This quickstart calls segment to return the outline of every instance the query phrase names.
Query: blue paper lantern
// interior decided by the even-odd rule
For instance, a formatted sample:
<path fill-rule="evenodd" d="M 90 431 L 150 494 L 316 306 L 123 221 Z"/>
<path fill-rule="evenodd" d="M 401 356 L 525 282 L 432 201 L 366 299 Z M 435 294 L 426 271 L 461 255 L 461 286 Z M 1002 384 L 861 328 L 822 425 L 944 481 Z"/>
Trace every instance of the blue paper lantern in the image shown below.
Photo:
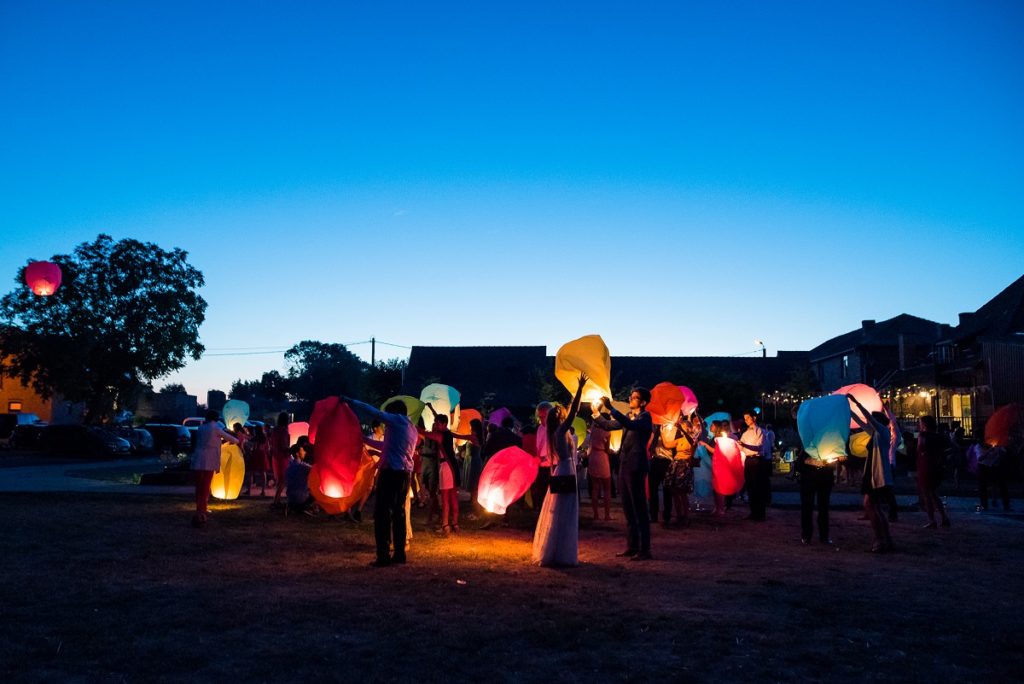
<path fill-rule="evenodd" d="M 798 409 L 797 418 L 798 431 L 806 452 L 813 458 L 828 462 L 833 462 L 847 455 L 847 444 L 850 434 L 849 422 L 850 418 L 849 402 L 845 396 L 833 395 L 804 401 Z"/>

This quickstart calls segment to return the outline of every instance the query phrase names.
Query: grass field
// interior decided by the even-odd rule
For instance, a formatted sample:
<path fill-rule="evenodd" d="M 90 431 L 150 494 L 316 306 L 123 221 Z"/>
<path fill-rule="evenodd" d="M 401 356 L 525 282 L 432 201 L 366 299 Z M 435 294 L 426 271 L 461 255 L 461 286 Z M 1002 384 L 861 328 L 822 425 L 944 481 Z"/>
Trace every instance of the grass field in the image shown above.
<path fill-rule="evenodd" d="M 189 501 L 167 497 L 63 494 L 0 496 L 3 583 L 0 587 L 0 673 L 5 681 L 336 681 L 660 681 L 1019 681 L 1024 668 L 1020 639 L 1024 522 L 993 516 L 959 516 L 949 530 L 920 530 L 921 514 L 905 514 L 893 530 L 898 552 L 880 557 L 867 553 L 871 532 L 853 511 L 833 513 L 835 547 L 800 545 L 796 512 L 774 510 L 762 525 L 742 521 L 742 510 L 719 522 L 699 517 L 689 529 L 654 530 L 654 562 L 638 563 L 613 557 L 623 546 L 621 520 L 594 526 L 584 511 L 580 568 L 554 571 L 530 566 L 530 520 L 517 518 L 513 527 L 474 531 L 467 522 L 460 535 L 444 539 L 424 529 L 420 511 L 407 567 L 368 568 L 372 556 L 372 526 L 271 513 L 266 502 L 249 500 L 215 505 L 208 528 L 191 529 Z"/>

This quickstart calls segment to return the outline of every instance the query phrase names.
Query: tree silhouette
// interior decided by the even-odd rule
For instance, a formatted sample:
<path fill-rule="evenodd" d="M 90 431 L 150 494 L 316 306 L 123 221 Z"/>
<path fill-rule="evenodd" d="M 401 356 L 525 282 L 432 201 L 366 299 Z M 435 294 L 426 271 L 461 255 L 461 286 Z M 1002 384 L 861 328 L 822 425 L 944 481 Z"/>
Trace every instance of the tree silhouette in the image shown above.
<path fill-rule="evenodd" d="M 0 353 L 7 361 L 2 372 L 29 385 L 46 398 L 57 392 L 69 401 L 85 403 L 87 422 L 103 421 L 154 380 L 182 367 L 188 358 L 198 359 L 204 350 L 197 337 L 207 304 L 195 290 L 204 284 L 202 273 L 187 262 L 187 253 L 181 249 L 165 250 L 154 244 L 128 239 L 117 241 L 101 233 L 95 241 L 79 244 L 71 255 L 57 255 L 49 259 L 62 268 L 63 284 L 51 297 L 38 297 L 23 285 L 24 267 L 17 274 L 18 287 L 0 299 Z"/>

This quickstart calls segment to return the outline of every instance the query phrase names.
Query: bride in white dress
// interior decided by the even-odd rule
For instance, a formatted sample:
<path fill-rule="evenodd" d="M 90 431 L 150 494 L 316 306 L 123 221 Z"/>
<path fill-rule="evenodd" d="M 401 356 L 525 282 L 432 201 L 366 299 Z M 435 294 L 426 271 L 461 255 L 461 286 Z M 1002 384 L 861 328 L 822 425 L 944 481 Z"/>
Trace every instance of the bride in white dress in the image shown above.
<path fill-rule="evenodd" d="M 574 441 L 568 431 L 578 411 L 583 389 L 588 377 L 581 373 L 579 380 L 579 387 L 568 411 L 562 407 L 557 407 L 548 413 L 544 432 L 538 436 L 547 439 L 553 463 L 549 491 L 544 500 L 535 531 L 532 556 L 533 562 L 545 566 L 576 566 L 578 562 L 578 532 L 579 502 L 576 477 Z"/>

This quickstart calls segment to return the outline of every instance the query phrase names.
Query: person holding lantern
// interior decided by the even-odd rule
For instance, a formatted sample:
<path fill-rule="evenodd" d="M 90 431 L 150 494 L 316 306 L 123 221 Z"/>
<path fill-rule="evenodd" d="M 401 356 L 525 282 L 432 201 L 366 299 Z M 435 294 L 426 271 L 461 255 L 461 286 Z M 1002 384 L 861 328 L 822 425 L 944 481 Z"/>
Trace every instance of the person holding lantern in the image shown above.
<path fill-rule="evenodd" d="M 629 398 L 629 416 L 623 414 L 614 408 L 609 397 L 602 397 L 601 404 L 610 412 L 611 418 L 606 418 L 599 411 L 594 410 L 594 423 L 608 431 L 620 430 L 624 432 L 619 452 L 621 461 L 619 473 L 619 488 L 627 524 L 627 548 L 617 556 L 643 561 L 651 559 L 650 540 L 650 521 L 645 491 L 649 466 L 647 456 L 647 448 L 653 429 L 652 417 L 645 409 L 651 398 L 650 390 L 641 387 L 633 390 Z"/>
<path fill-rule="evenodd" d="M 535 530 L 532 557 L 534 562 L 544 566 L 574 566 L 578 564 L 578 543 L 579 503 L 575 463 L 576 459 L 576 444 L 569 431 L 578 412 L 583 390 L 588 378 L 582 372 L 579 377 L 579 386 L 568 411 L 560 406 L 553 407 L 546 415 L 545 434 L 549 447 L 549 454 L 554 463 L 549 481 L 549 494 L 545 497 Z"/>
<path fill-rule="evenodd" d="M 862 493 L 864 497 L 864 506 L 872 527 L 875 539 L 870 551 L 877 553 L 893 551 L 893 545 L 890 533 L 888 518 L 883 514 L 882 504 L 889 500 L 893 482 L 891 468 L 888 457 L 890 443 L 889 420 L 883 412 L 870 412 L 851 394 L 847 394 L 848 399 L 854 404 L 857 410 L 851 410 L 851 417 L 861 428 L 871 436 L 862 483 Z"/>
<path fill-rule="evenodd" d="M 673 424 L 674 434 L 669 443 L 674 450 L 674 459 L 666 480 L 666 485 L 671 492 L 673 500 L 673 506 L 676 512 L 675 521 L 675 526 L 685 526 L 689 520 L 689 494 L 693 492 L 694 486 L 694 474 L 692 465 L 698 437 L 701 431 L 701 427 L 691 420 L 684 418 Z M 697 423 L 701 422 L 698 417 Z"/>
<path fill-rule="evenodd" d="M 477 444 L 477 437 L 473 434 L 457 434 L 448 429 L 448 415 L 438 414 L 434 411 L 436 415 L 432 431 L 422 433 L 426 442 L 435 442 L 438 446 L 438 486 L 441 508 L 441 532 L 446 535 L 452 532 L 459 532 L 459 513 L 458 488 L 461 484 L 460 475 L 461 471 L 455 451 L 454 439 L 462 439 Z M 434 410 L 428 401 L 427 406 Z"/>
<path fill-rule="evenodd" d="M 191 467 L 195 472 L 195 489 L 196 511 L 191 523 L 196 528 L 205 525 L 208 519 L 208 505 L 214 472 L 220 472 L 221 458 L 221 447 L 223 442 L 238 444 L 239 440 L 233 435 L 222 428 L 218 422 L 219 412 L 211 410 L 205 414 L 205 421 L 198 429 L 196 444 L 191 461 Z"/>
<path fill-rule="evenodd" d="M 598 501 L 603 498 L 604 508 L 604 521 L 612 520 L 610 513 L 611 483 L 611 471 L 609 454 L 610 442 L 610 432 L 595 424 L 591 428 L 588 459 L 588 473 L 590 484 L 590 495 L 593 511 L 594 520 L 598 520 Z"/>
<path fill-rule="evenodd" d="M 548 480 L 550 476 L 551 458 L 546 429 L 547 419 L 548 414 L 554 407 L 550 402 L 541 402 L 536 409 L 536 415 L 538 424 L 535 436 L 535 443 L 536 455 L 539 461 L 538 475 L 529 492 L 532 507 L 536 512 L 541 509 L 548 490 Z"/>
<path fill-rule="evenodd" d="M 413 467 L 413 455 L 419 436 L 417 429 L 408 418 L 406 405 L 400 400 L 395 400 L 386 405 L 384 411 L 354 399 L 342 397 L 343 401 L 379 420 L 385 427 L 381 447 L 374 512 L 374 525 L 376 557 L 371 566 L 378 567 L 406 563 L 406 537 L 407 529 L 406 504 Z M 392 541 L 394 550 L 391 555 Z"/>

